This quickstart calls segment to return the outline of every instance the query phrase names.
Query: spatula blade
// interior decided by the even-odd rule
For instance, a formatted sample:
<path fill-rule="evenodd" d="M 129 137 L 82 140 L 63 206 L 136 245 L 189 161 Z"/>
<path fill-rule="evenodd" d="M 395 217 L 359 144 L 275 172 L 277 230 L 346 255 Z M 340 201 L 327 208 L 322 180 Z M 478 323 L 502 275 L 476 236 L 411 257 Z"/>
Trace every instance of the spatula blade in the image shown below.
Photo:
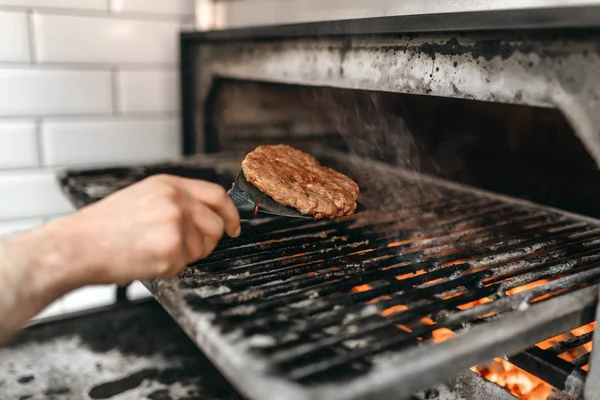
<path fill-rule="evenodd" d="M 313 217 L 301 214 L 300 212 L 295 209 L 283 205 L 277 202 L 270 197 L 259 190 L 254 186 L 248 182 L 242 170 L 240 172 L 235 180 L 234 187 L 238 190 L 247 193 L 252 201 L 254 201 L 258 206 L 258 210 L 260 213 L 283 217 L 294 218 L 313 219 Z"/>

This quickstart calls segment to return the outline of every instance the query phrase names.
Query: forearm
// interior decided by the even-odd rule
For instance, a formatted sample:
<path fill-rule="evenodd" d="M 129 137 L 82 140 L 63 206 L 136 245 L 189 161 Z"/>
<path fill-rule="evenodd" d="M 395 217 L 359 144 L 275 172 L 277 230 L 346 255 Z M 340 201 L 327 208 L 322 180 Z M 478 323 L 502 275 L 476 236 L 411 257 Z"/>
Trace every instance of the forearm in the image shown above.
<path fill-rule="evenodd" d="M 38 229 L 0 242 L 0 342 L 16 331 L 51 302 L 68 292 L 85 285 L 120 284 L 160 277 L 172 277 L 182 272 L 187 264 L 207 256 L 211 253 L 224 233 L 236 238 L 240 233 L 239 213 L 223 188 L 212 183 L 168 176 L 154 176 L 116 193 L 61 220 L 51 222 Z"/>
<path fill-rule="evenodd" d="M 49 304 L 69 291 L 84 284 L 72 266 L 66 263 L 67 249 L 62 241 L 61 234 L 55 231 L 52 226 L 47 226 L 19 235 L 12 237 L 0 242 L 0 343 L 16 332 L 32 318 Z"/>

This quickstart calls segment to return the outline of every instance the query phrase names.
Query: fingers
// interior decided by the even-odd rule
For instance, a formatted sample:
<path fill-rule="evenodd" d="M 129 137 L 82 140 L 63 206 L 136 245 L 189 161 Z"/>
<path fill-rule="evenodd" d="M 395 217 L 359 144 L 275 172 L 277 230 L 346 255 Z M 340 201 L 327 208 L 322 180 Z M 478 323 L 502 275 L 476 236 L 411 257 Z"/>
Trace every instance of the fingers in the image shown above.
<path fill-rule="evenodd" d="M 205 248 L 205 243 L 202 236 L 196 227 L 196 224 L 192 217 L 191 211 L 186 219 L 184 230 L 183 229 L 184 240 L 186 265 L 190 263 L 198 260 L 204 257 L 206 253 Z"/>
<path fill-rule="evenodd" d="M 187 192 L 197 201 L 203 203 L 220 216 L 224 223 L 225 230 L 230 237 L 237 237 L 240 233 L 240 220 L 238 211 L 224 189 L 219 185 L 213 183 L 178 177 L 173 177 L 176 184 L 183 190 Z"/>
<path fill-rule="evenodd" d="M 195 227 L 196 232 L 201 239 L 200 246 L 202 248 L 197 248 L 196 258 L 192 261 L 208 256 L 214 249 L 222 237 L 225 229 L 225 224 L 222 218 L 209 207 L 199 202 L 195 202 L 189 206 L 190 215 Z"/>

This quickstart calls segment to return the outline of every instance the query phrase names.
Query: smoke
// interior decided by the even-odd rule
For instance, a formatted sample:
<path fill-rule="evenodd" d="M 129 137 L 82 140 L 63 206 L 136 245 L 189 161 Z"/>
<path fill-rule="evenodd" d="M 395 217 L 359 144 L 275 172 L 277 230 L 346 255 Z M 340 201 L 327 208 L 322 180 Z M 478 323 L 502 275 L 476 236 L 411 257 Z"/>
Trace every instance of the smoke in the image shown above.
<path fill-rule="evenodd" d="M 407 122 L 408 109 L 399 97 L 394 95 L 394 101 L 390 101 L 390 94 L 375 92 L 368 92 L 331 89 L 321 89 L 312 91 L 313 117 L 330 132 L 340 135 L 349 151 L 355 158 L 368 159 L 385 162 L 403 170 L 420 171 L 421 159 L 419 148 Z M 371 207 L 382 209 L 393 209 L 418 203 L 426 195 L 419 180 L 408 182 L 398 176 L 389 176 L 381 171 L 375 172 L 361 161 L 356 161 L 349 174 L 361 183 L 361 189 Z"/>
<path fill-rule="evenodd" d="M 419 156 L 415 142 L 406 122 L 401 101 L 390 104 L 384 97 L 383 93 L 372 92 L 344 91 L 328 89 L 313 92 L 318 117 L 331 131 L 340 135 L 351 153 L 363 157 L 384 161 L 407 169 L 418 170 L 419 166 Z"/>

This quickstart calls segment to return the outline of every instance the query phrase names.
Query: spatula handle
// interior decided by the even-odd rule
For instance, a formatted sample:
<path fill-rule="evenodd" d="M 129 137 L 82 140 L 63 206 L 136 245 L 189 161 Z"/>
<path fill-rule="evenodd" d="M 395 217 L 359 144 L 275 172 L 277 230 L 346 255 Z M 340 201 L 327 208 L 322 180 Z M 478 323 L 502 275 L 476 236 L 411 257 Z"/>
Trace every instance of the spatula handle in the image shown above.
<path fill-rule="evenodd" d="M 232 200 L 238 211 L 241 219 L 249 220 L 255 218 L 258 212 L 258 208 L 257 204 L 253 201 L 247 193 L 236 189 L 237 188 L 231 188 L 227 193 Z"/>

